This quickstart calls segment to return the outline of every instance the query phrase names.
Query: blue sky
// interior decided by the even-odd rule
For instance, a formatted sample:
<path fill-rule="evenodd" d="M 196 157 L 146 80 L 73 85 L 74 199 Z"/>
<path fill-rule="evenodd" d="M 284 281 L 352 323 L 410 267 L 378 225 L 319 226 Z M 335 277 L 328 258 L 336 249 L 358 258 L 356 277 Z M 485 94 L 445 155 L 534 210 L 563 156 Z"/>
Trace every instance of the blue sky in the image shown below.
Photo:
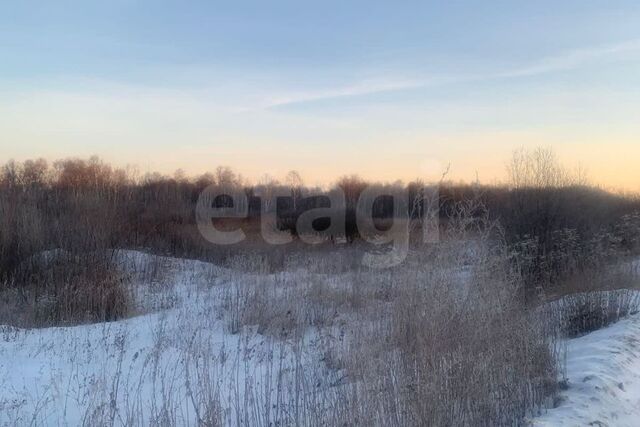
<path fill-rule="evenodd" d="M 158 169 L 166 173 L 179 167 L 196 174 L 228 163 L 256 180 L 263 172 L 281 176 L 289 169 L 299 169 L 310 181 L 325 182 L 343 173 L 356 172 L 373 179 L 409 179 L 452 163 L 452 177 L 469 180 L 478 172 L 484 180 L 501 179 L 508 154 L 518 146 L 537 145 L 553 146 L 564 160 L 586 164 L 596 182 L 639 190 L 640 132 L 637 118 L 640 107 L 640 3 L 631 1 L 466 1 L 442 2 L 170 2 L 117 0 L 109 2 L 4 2 L 0 7 L 0 158 L 87 156 L 94 153 L 118 164 L 133 163 L 145 170 Z"/>

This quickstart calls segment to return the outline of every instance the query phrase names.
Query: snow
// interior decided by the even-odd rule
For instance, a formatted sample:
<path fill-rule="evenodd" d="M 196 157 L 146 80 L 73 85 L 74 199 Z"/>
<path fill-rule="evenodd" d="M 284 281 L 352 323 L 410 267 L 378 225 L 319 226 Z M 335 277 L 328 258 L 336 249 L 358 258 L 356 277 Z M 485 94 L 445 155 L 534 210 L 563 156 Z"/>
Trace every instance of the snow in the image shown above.
<path fill-rule="evenodd" d="M 531 420 L 531 425 L 552 426 L 640 426 L 640 315 L 633 315 L 609 327 L 596 331 L 584 336 L 567 341 L 567 389 L 561 393 L 557 407 L 548 411 L 545 415 Z"/>
<path fill-rule="evenodd" d="M 118 255 L 122 268 L 132 273 L 137 316 L 116 322 L 88 325 L 27 330 L 0 325 L 0 426 L 42 425 L 50 426 L 114 424 L 163 424 L 198 425 L 208 411 L 215 410 L 225 425 L 244 425 L 266 420 L 275 425 L 286 416 L 287 405 L 292 402 L 298 381 L 322 389 L 339 383 L 340 373 L 328 369 L 323 360 L 321 341 L 332 337 L 320 337 L 311 330 L 299 341 L 267 337 L 248 326 L 236 334 L 229 330 L 229 318 L 233 314 L 229 306 L 230 291 L 239 283 L 264 285 L 275 282 L 274 291 L 287 287 L 287 281 L 300 281 L 306 272 L 254 275 L 240 273 L 204 262 L 152 256 L 133 251 L 123 251 Z M 567 341 L 567 388 L 561 393 L 556 406 L 541 416 L 527 420 L 531 425 L 568 426 L 583 425 L 640 426 L 640 315 L 634 315 L 607 328 Z M 219 402 L 220 408 L 207 408 L 212 401 Z M 257 419 L 246 419 L 254 411 Z M 466 271 L 456 272 L 464 278 Z"/>
<path fill-rule="evenodd" d="M 287 401 L 293 374 L 292 365 L 302 366 L 308 381 L 326 381 L 332 378 L 314 350 L 316 336 L 304 337 L 304 350 L 295 352 L 288 340 L 275 340 L 257 333 L 249 327 L 236 334 L 230 333 L 226 320 L 228 315 L 223 308 L 230 278 L 249 281 L 250 277 L 203 262 L 156 257 L 132 251 L 123 251 L 120 255 L 122 265 L 135 274 L 136 282 L 133 286 L 140 316 L 109 323 L 40 329 L 22 329 L 0 325 L 0 426 L 41 425 L 99 425 L 111 423 L 147 425 L 151 423 L 197 425 L 211 402 L 220 402 L 221 408 L 215 408 L 226 425 L 240 425 L 250 423 L 235 406 L 240 395 L 250 408 L 269 407 L 269 401 Z M 160 277 L 150 280 L 149 272 L 153 267 L 162 270 Z M 277 420 L 279 414 L 256 416 Z"/>

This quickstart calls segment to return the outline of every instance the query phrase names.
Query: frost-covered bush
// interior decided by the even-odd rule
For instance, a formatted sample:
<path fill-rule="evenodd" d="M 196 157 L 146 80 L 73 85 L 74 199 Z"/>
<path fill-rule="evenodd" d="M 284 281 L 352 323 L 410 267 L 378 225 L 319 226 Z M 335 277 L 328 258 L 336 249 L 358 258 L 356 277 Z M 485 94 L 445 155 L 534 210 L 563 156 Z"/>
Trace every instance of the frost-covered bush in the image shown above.
<path fill-rule="evenodd" d="M 574 277 L 598 273 L 628 257 L 640 253 L 640 214 L 630 214 L 623 216 L 611 225 L 600 229 L 589 236 L 582 235 L 578 230 L 564 228 L 551 233 L 546 243 L 542 242 L 538 236 L 527 236 L 512 245 L 512 259 L 521 271 L 528 291 L 538 296 L 554 292 L 554 288 L 562 287 Z"/>

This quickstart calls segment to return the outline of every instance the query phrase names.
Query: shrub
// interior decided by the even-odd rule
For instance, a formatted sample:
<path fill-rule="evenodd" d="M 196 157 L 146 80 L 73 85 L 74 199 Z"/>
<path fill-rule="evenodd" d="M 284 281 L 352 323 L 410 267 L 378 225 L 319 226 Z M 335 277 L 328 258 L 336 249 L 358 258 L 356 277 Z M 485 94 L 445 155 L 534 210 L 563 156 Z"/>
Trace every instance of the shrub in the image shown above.
<path fill-rule="evenodd" d="M 126 276 L 118 271 L 114 264 L 93 255 L 74 256 L 63 251 L 58 251 L 28 262 L 28 270 L 21 272 L 23 278 L 20 284 L 6 282 L 3 292 L 7 307 L 14 306 L 11 310 L 6 312 L 3 321 L 10 324 L 24 326 L 49 326 L 53 325 L 111 321 L 119 319 L 130 314 L 132 307 L 132 299 L 127 286 L 128 282 Z M 6 297 L 10 295 L 21 295 L 20 299 Z"/>
<path fill-rule="evenodd" d="M 560 314 L 559 324 L 563 335 L 569 337 L 577 337 L 610 325 L 631 314 L 637 313 L 640 306 L 640 299 L 638 291 L 624 289 L 615 291 L 596 291 L 577 294 L 567 296 L 560 300 L 558 309 Z"/>

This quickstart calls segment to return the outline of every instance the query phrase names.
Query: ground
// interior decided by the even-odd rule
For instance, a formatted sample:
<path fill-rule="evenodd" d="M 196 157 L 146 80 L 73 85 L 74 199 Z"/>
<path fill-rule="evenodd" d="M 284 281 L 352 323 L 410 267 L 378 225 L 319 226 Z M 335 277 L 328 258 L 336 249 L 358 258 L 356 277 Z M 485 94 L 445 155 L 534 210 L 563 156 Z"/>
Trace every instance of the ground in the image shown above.
<path fill-rule="evenodd" d="M 557 407 L 549 410 L 546 414 L 531 421 L 532 425 L 567 426 L 627 426 L 631 427 L 639 425 L 640 415 L 640 315 L 636 314 L 611 326 L 571 340 L 567 340 L 567 386 L 556 401 Z"/>
<path fill-rule="evenodd" d="M 311 331 L 293 340 L 277 331 L 259 331 L 257 327 L 237 324 L 242 295 L 238 297 L 234 280 L 259 285 L 270 283 L 269 292 L 286 292 L 295 282 L 322 280 L 330 284 L 331 275 L 314 275 L 301 271 L 286 273 L 243 274 L 202 262 L 152 256 L 133 251 L 124 251 L 119 255 L 122 268 L 132 275 L 136 311 L 132 317 L 117 322 L 38 329 L 22 329 L 0 325 L 0 426 L 41 425 L 217 425 L 265 425 L 270 422 L 288 424 L 299 418 L 290 411 L 302 400 L 309 399 L 309 406 L 333 405 L 334 401 L 310 401 L 341 385 L 342 373 L 326 356 L 327 340 L 341 339 L 339 329 L 333 334 L 322 335 Z M 567 341 L 566 388 L 543 415 L 527 420 L 533 425 L 583 425 L 636 426 L 640 417 L 640 315 L 634 315 L 607 328 Z"/>

